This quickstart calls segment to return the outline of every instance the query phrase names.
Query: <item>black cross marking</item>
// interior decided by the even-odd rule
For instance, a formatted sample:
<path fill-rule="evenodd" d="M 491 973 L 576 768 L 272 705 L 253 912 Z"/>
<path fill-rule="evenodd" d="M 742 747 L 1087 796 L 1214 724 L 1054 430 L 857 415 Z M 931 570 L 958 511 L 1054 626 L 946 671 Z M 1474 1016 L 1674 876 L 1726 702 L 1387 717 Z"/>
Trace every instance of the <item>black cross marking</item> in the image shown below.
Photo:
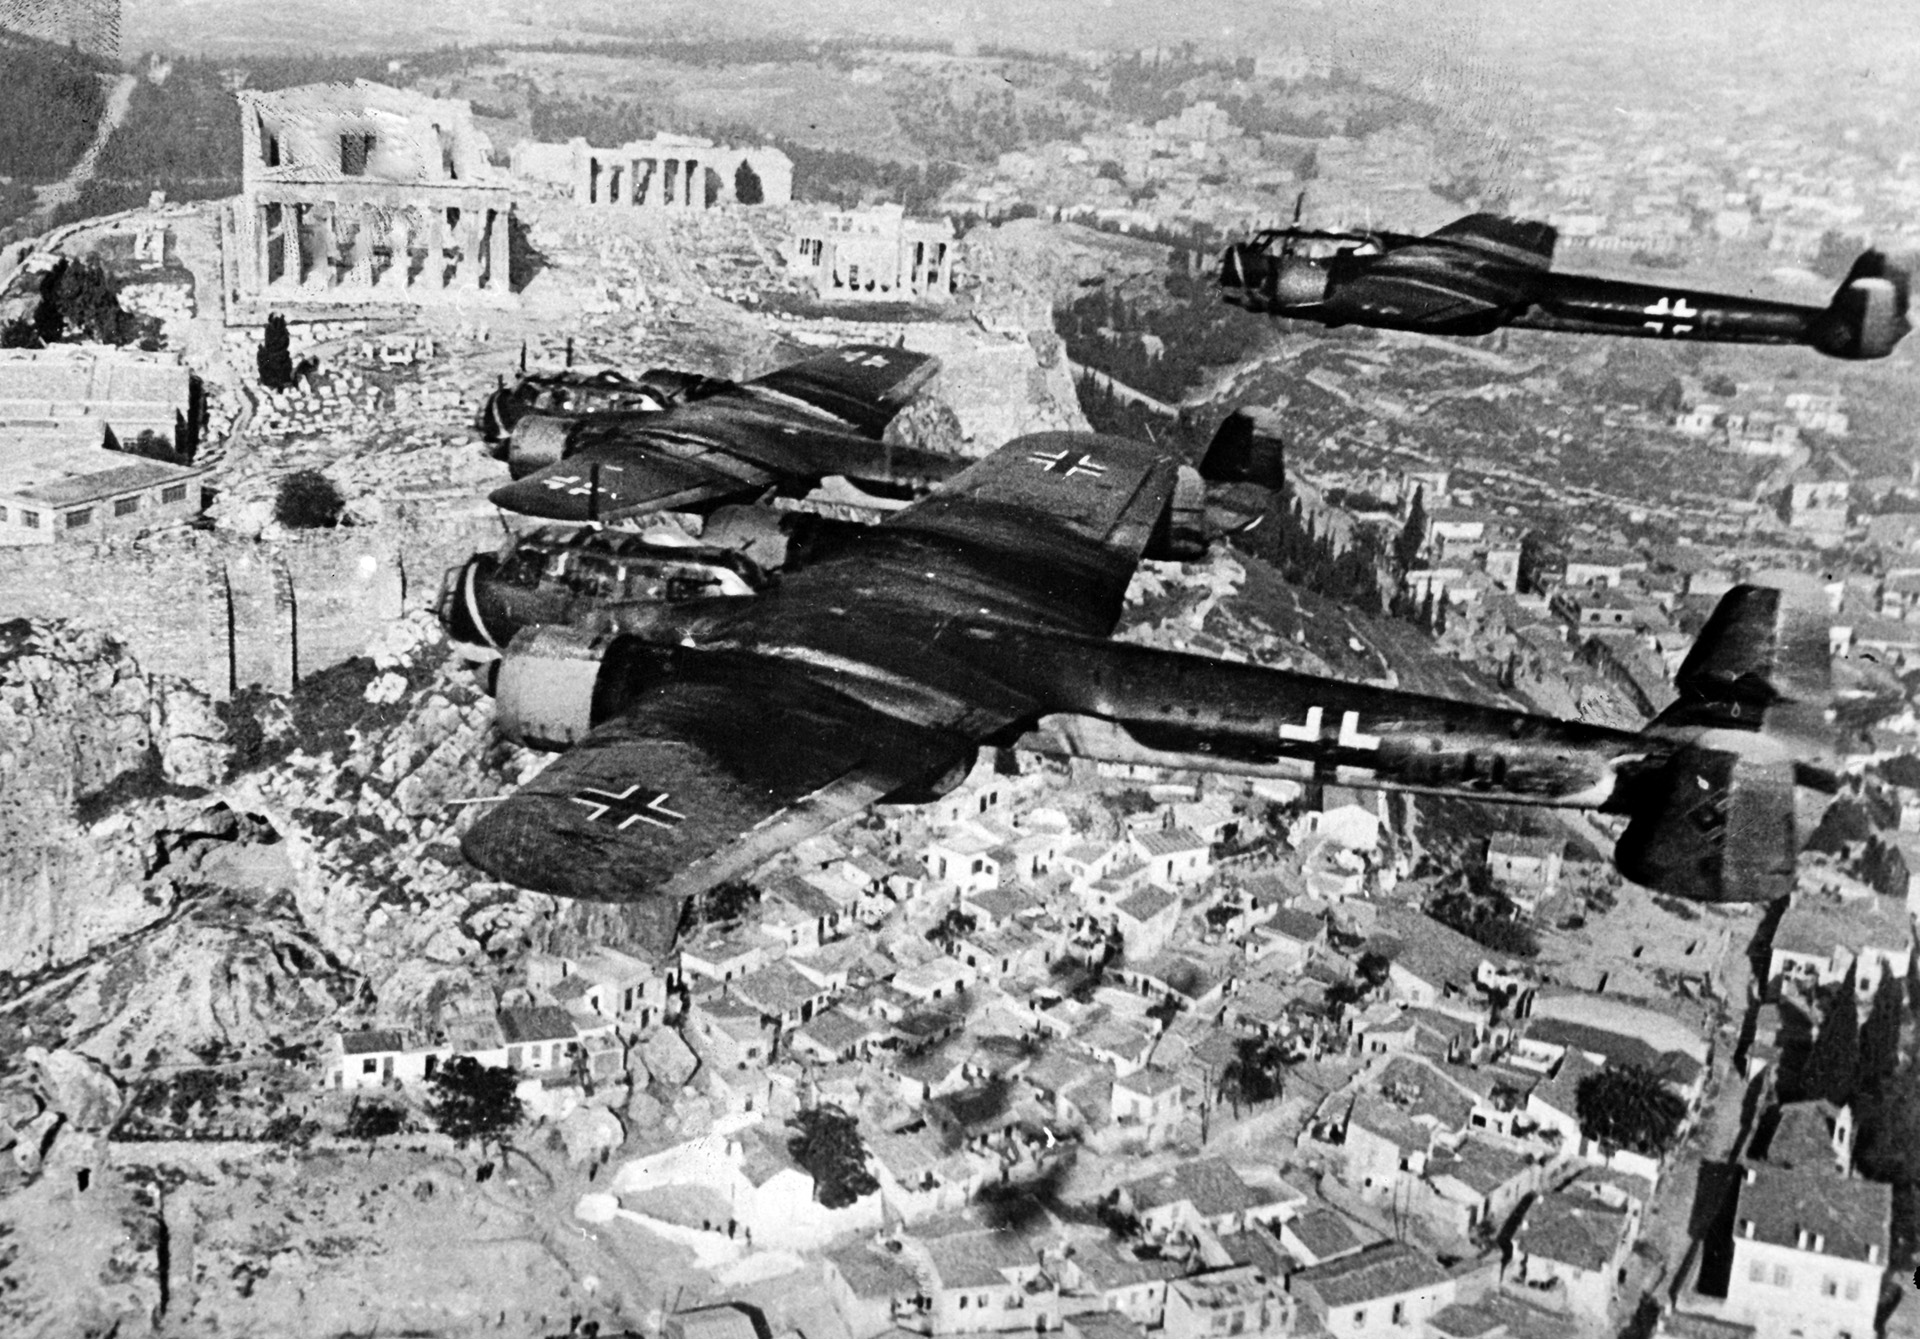
<path fill-rule="evenodd" d="M 1644 327 L 1663 336 L 1669 336 L 1689 333 L 1694 327 L 1694 321 L 1699 315 L 1698 309 L 1690 306 L 1685 297 L 1670 300 L 1663 296 L 1659 301 L 1644 308 L 1645 314 L 1655 319 L 1643 321 Z"/>
<path fill-rule="evenodd" d="M 1060 474 L 1070 478 L 1078 474 L 1085 474 L 1096 478 L 1104 475 L 1106 467 L 1098 464 L 1088 453 L 1066 450 L 1055 453 L 1038 452 L 1030 454 L 1029 461 L 1042 466 L 1047 472 Z"/>
<path fill-rule="evenodd" d="M 636 820 L 669 830 L 685 820 L 686 815 L 664 807 L 670 796 L 667 792 L 642 791 L 637 783 L 618 793 L 596 789 L 587 789 L 569 797 L 569 801 L 590 809 L 587 821 L 596 822 L 609 815 L 620 815 L 615 830 L 623 831 Z"/>

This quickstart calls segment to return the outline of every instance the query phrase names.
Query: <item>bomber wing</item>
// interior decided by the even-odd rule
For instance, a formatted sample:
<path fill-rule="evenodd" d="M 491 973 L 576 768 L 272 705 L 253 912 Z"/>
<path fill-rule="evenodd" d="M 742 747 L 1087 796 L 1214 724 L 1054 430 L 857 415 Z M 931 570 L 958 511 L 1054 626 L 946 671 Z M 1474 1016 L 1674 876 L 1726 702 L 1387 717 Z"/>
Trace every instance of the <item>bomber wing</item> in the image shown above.
<path fill-rule="evenodd" d="M 1550 269 L 1558 232 L 1548 223 L 1477 212 L 1452 222 L 1430 234 L 1432 239 L 1441 240 L 1454 247 L 1464 247 L 1509 264 L 1539 270 Z"/>
<path fill-rule="evenodd" d="M 975 741 L 966 734 L 896 719 L 835 688 L 831 673 L 797 662 L 745 654 L 669 654 L 658 682 L 641 690 L 625 713 L 594 728 L 577 746 L 473 825 L 461 843 L 467 858 L 493 875 L 521 886 L 563 896 L 640 904 L 648 909 L 641 937 L 658 952 L 670 946 L 685 898 L 740 874 L 899 789 L 971 756 Z"/>
<path fill-rule="evenodd" d="M 1038 704 L 979 671 L 962 647 L 943 646 L 940 631 L 964 619 L 1104 635 L 1116 621 L 1128 579 L 1172 493 L 1174 466 L 1149 447 L 1115 438 L 1059 433 L 1020 438 L 859 538 L 847 551 L 806 569 L 751 603 L 731 602 L 682 646 L 652 648 L 593 689 L 595 702 L 622 704 L 538 778 L 479 818 L 461 843 L 467 858 L 496 877 L 553 894 L 604 901 L 648 903 L 656 932 L 670 938 L 682 899 L 741 872 L 895 791 L 912 788 L 969 760 L 978 743 L 1033 714 Z"/>
<path fill-rule="evenodd" d="M 837 419 L 864 436 L 878 438 L 895 415 L 939 368 L 936 357 L 889 346 L 847 345 L 742 382 L 742 387 L 760 398 L 795 403 Z"/>
<path fill-rule="evenodd" d="M 610 432 L 562 459 L 491 492 L 490 502 L 515 513 L 564 521 L 583 522 L 693 506 L 757 493 L 779 481 L 779 475 L 734 453 L 699 443 L 671 442 L 642 423 L 626 438 Z"/>

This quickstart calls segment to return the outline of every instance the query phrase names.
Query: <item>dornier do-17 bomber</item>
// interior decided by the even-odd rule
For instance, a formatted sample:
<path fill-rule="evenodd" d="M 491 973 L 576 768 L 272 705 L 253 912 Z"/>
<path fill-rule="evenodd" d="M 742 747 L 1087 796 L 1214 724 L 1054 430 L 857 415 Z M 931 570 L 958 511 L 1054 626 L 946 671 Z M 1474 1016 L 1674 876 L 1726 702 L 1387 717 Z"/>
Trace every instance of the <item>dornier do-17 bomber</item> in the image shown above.
<path fill-rule="evenodd" d="M 1596 809 L 1628 816 L 1614 858 L 1630 879 L 1672 894 L 1707 901 L 1771 900 L 1792 888 L 1796 856 L 1796 784 L 1832 789 L 1820 741 L 1830 688 L 1824 609 L 1776 587 L 1738 586 L 1723 599 L 1677 676 L 1678 701 L 1637 732 L 1111 640 L 1132 574 L 1173 501 L 1175 463 L 1154 447 L 1105 435 L 1050 433 L 1018 438 L 880 524 L 859 529 L 755 597 L 662 602 L 614 629 L 601 620 L 519 627 L 493 667 L 498 729 L 515 743 L 564 751 L 547 769 L 477 817 L 461 842 L 468 860 L 499 879 L 565 897 L 619 903 L 632 940 L 664 952 L 687 899 L 880 802 L 922 803 L 959 784 L 981 746 L 1248 775 L 1288 775 L 1501 802 Z M 1244 434 L 1226 432 L 1208 452 L 1200 473 L 1232 481 L 1257 461 Z"/>
<path fill-rule="evenodd" d="M 515 480 L 493 491 L 489 500 L 506 511 L 560 522 L 609 522 L 664 510 L 691 512 L 774 493 L 803 493 L 828 476 L 840 476 L 899 501 L 964 468 L 965 459 L 884 441 L 887 427 L 938 368 L 933 356 L 875 345 L 850 345 L 738 382 L 659 368 L 632 379 L 616 372 L 536 374 L 495 393 L 482 410 L 482 421 Z"/>
<path fill-rule="evenodd" d="M 1808 345 L 1836 359 L 1869 359 L 1887 356 L 1909 330 L 1909 273 L 1872 249 L 1860 255 L 1825 307 L 1819 307 L 1705 292 L 1670 284 L 1633 282 L 1552 270 L 1557 231 L 1547 223 L 1481 213 L 1461 218 L 1426 236 L 1301 228 L 1297 203 L 1293 226 L 1268 230 L 1225 249 L 1218 278 L 1226 301 L 1247 310 L 1337 327 L 1349 324 L 1443 335 L 1483 335 L 1504 327 L 1696 341 Z"/>

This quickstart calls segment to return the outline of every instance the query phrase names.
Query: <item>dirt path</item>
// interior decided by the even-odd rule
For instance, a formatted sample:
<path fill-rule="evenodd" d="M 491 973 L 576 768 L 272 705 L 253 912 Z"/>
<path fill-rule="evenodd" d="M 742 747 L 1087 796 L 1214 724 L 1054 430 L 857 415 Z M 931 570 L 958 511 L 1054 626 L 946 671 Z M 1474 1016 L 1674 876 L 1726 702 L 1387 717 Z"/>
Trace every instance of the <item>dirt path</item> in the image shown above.
<path fill-rule="evenodd" d="M 99 159 L 113 133 L 123 121 L 129 108 L 132 94 L 139 81 L 134 74 L 122 74 L 110 92 L 92 141 L 63 180 L 41 190 L 35 213 L 43 217 L 49 216 L 58 206 L 77 200 L 81 187 L 94 176 Z"/>

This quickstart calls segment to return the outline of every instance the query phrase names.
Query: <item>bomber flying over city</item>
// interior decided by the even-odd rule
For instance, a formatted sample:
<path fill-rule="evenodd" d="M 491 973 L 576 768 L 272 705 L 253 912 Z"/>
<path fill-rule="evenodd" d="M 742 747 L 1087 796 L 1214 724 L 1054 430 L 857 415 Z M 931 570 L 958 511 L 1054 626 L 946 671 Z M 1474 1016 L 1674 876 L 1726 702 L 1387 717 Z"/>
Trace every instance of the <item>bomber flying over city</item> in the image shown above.
<path fill-rule="evenodd" d="M 1767 900 L 1789 891 L 1795 871 L 1795 783 L 1832 788 L 1817 759 L 1829 669 L 1824 621 L 1776 588 L 1743 585 L 1725 596 L 1677 676 L 1678 700 L 1643 731 L 1633 732 L 1111 640 L 1134 569 L 1168 512 L 1176 466 L 1155 447 L 1101 435 L 1048 433 L 1018 438 L 880 524 L 847 532 L 831 552 L 754 596 L 636 604 L 615 627 L 600 619 L 519 625 L 492 668 L 499 728 L 513 742 L 565 751 L 540 774 L 481 813 L 461 842 L 468 860 L 499 879 L 561 896 L 622 904 L 630 934 L 660 950 L 672 943 L 685 901 L 877 802 L 923 803 L 958 785 L 983 745 L 1200 770 L 1309 778 L 1515 803 L 1593 808 L 1629 816 L 1614 858 L 1635 882 L 1695 900 Z M 1247 479 L 1255 464 L 1246 436 L 1224 432 L 1200 472 L 1217 480 Z"/>
<path fill-rule="evenodd" d="M 1483 213 L 1468 215 L 1424 237 L 1369 231 L 1325 231 L 1299 227 L 1297 205 L 1294 224 L 1227 247 L 1219 277 L 1225 300 L 1250 311 L 1337 326 L 1350 324 L 1444 335 L 1482 335 L 1504 327 L 1653 338 L 1765 344 L 1805 344 L 1838 359 L 1886 357 L 1908 331 L 1908 274 L 1876 250 L 1861 254 L 1825 308 L 1703 292 L 1675 285 L 1633 282 L 1558 272 L 1551 268 L 1557 233 L 1550 224 Z"/>
<path fill-rule="evenodd" d="M 696 511 L 777 491 L 803 491 L 834 474 L 896 493 L 921 490 L 965 466 L 958 458 L 881 442 L 887 426 L 937 368 L 937 359 L 898 348 L 852 344 L 739 383 L 660 368 L 633 379 L 614 372 L 536 374 L 495 393 L 482 411 L 482 422 L 516 479 L 492 492 L 489 500 L 509 511 L 555 521 L 611 521 L 663 510 Z"/>

